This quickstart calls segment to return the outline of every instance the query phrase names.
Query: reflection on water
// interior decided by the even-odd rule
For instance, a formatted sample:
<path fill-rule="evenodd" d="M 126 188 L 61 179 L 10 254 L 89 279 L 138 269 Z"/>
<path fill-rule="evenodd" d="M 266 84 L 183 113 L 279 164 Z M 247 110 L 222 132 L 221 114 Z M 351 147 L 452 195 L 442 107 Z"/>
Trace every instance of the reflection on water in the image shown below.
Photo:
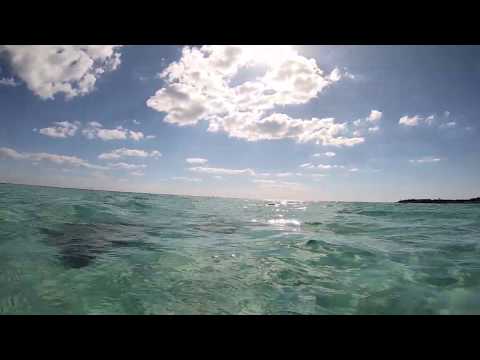
<path fill-rule="evenodd" d="M 103 192 L 8 185 L 4 184 L 0 186 L 0 313 L 120 314 L 435 314 L 480 313 L 480 207 L 476 205 L 396 204 L 282 202 Z"/>

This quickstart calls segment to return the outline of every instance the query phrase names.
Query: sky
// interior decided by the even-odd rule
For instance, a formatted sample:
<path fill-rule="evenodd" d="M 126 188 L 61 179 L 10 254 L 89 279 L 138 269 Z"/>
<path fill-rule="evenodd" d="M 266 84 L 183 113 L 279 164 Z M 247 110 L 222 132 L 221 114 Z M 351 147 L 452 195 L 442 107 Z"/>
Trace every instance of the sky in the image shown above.
<path fill-rule="evenodd" d="M 478 140 L 480 105 L 480 46 L 324 46 L 234 45 L 230 46 L 48 45 L 0 45 L 0 182 L 107 190 L 207 196 L 325 201 L 395 201 L 408 198 L 467 198 L 480 196 L 480 144 Z"/>

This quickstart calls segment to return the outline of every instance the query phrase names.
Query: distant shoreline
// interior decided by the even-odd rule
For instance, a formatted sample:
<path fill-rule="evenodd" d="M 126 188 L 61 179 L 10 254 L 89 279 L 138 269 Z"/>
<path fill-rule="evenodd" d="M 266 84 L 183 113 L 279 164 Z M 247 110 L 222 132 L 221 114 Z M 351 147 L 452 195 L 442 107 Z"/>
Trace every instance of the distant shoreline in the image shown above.
<path fill-rule="evenodd" d="M 477 198 L 465 199 L 457 199 L 453 200 L 441 199 L 413 199 L 401 200 L 397 202 L 399 203 L 433 203 L 440 204 L 461 203 L 461 204 L 468 203 L 476 203 L 480 204 L 480 197 L 475 197 Z"/>

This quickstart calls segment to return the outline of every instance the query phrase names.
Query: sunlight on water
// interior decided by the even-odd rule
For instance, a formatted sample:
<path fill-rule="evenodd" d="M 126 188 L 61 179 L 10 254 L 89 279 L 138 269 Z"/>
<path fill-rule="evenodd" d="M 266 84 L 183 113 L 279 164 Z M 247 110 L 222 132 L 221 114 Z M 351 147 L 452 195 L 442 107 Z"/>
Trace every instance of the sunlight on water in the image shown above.
<path fill-rule="evenodd" d="M 122 193 L 49 188 L 0 184 L 0 313 L 7 314 L 406 314 L 447 314 L 480 313 L 480 207 L 475 205 L 340 203 L 316 203 L 285 201 L 264 201 Z"/>

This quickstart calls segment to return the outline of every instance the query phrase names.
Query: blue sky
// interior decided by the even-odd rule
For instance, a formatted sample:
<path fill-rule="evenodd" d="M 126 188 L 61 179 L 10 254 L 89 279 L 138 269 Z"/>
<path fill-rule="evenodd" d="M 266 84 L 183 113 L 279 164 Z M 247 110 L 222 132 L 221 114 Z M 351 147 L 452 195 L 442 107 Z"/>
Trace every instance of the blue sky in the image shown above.
<path fill-rule="evenodd" d="M 476 46 L 98 46 L 0 46 L 0 181 L 33 184 L 127 191 L 283 199 L 357 201 L 392 201 L 412 197 L 435 197 L 458 198 L 480 196 L 478 124 L 480 83 L 480 48 Z"/>

